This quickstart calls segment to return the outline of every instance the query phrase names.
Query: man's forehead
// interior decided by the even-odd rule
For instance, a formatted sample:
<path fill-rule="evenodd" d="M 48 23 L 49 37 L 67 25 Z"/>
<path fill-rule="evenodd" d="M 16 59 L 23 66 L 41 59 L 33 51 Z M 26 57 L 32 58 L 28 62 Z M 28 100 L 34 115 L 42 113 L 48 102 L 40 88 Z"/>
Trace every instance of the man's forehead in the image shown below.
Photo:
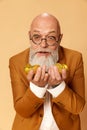
<path fill-rule="evenodd" d="M 31 26 L 30 31 L 33 33 L 42 33 L 40 34 L 47 33 L 57 33 L 59 28 L 58 28 L 57 24 L 53 23 L 49 22 L 51 23 L 46 23 L 48 22 L 44 23 L 38 24 L 40 23 L 36 24 L 35 23 Z"/>
<path fill-rule="evenodd" d="M 31 31 L 34 33 L 39 33 L 39 34 L 43 33 L 43 31 L 35 30 Z M 49 34 L 53 33 L 56 33 L 56 31 L 54 30 L 50 31 L 46 31 L 45 33 Z"/>

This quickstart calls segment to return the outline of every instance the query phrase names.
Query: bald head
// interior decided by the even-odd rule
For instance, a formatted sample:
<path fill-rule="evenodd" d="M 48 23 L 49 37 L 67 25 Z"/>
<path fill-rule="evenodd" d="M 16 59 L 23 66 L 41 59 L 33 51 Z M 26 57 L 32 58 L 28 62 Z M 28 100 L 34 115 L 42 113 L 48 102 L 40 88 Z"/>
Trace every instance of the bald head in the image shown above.
<path fill-rule="evenodd" d="M 56 17 L 50 14 L 46 13 L 43 13 L 39 15 L 34 18 L 31 24 L 30 29 L 31 32 L 38 29 L 38 30 L 42 32 L 43 30 L 44 33 L 48 31 L 49 31 L 49 28 L 52 32 L 53 31 L 55 30 L 58 34 L 62 33 L 60 31 L 60 27 L 59 22 Z"/>

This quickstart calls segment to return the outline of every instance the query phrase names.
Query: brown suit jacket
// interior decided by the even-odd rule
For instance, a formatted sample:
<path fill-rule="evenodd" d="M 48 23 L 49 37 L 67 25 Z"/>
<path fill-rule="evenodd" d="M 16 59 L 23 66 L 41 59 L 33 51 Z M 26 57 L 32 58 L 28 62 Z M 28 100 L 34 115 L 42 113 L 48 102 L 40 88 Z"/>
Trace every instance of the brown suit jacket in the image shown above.
<path fill-rule="evenodd" d="M 68 77 L 65 82 L 66 82 L 66 86 L 63 92 L 57 97 L 52 99 L 52 109 L 53 115 L 58 126 L 60 130 L 81 130 L 80 123 L 79 113 L 82 111 L 85 103 L 84 84 L 84 77 L 83 62 L 81 53 L 69 49 L 63 48 L 65 47 L 60 47 L 59 52 L 59 63 L 66 63 L 69 69 L 69 73 Z M 14 107 L 16 111 L 16 114 L 13 125 L 12 130 L 39 130 L 40 125 L 43 117 L 43 108 L 44 98 L 39 98 L 32 93 L 29 87 L 29 83 L 26 77 L 24 70 L 25 65 L 28 63 L 29 55 L 29 49 L 28 49 L 10 58 L 9 63 L 11 80 L 13 95 L 14 103 Z"/>

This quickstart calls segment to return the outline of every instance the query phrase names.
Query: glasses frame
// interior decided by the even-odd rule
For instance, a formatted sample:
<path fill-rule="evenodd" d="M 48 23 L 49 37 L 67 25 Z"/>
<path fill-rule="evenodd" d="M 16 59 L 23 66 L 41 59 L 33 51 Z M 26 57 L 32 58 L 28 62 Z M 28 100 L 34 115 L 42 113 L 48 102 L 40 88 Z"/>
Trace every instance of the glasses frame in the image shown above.
<path fill-rule="evenodd" d="M 33 43 L 37 45 L 40 45 L 42 41 L 42 40 L 46 40 L 45 41 L 47 45 L 48 46 L 54 46 L 59 42 L 61 41 L 62 35 L 63 34 L 59 34 L 58 39 L 57 41 L 55 38 L 55 43 L 51 45 L 48 44 L 47 42 L 47 38 L 41 38 L 41 42 L 40 43 L 36 43 L 33 39 L 33 35 L 32 38 L 30 34 L 30 41 L 31 39 Z"/>

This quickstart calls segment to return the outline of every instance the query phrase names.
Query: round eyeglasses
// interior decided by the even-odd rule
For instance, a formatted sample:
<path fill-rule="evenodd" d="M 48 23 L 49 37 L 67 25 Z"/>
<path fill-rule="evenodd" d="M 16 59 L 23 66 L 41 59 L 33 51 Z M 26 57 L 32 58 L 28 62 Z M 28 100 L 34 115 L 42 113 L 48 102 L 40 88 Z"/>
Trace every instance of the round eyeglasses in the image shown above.
<path fill-rule="evenodd" d="M 39 45 L 41 44 L 42 40 L 44 40 L 48 46 L 54 46 L 57 42 L 58 44 L 59 38 L 57 41 L 55 36 L 51 36 L 49 35 L 44 38 L 41 37 L 43 36 L 36 34 L 34 34 L 31 38 L 30 36 L 30 41 L 31 39 L 33 43 Z"/>

